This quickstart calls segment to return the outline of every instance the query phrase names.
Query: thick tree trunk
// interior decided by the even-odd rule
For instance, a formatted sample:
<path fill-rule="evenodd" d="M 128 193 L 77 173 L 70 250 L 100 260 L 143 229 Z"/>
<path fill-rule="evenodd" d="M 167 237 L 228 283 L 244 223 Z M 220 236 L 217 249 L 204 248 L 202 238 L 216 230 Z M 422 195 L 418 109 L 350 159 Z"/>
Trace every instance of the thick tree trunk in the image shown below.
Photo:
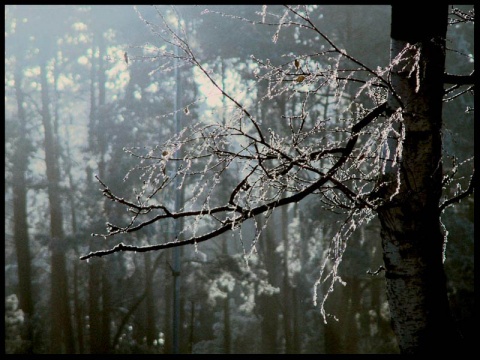
<path fill-rule="evenodd" d="M 389 108 L 393 111 L 400 106 L 402 111 L 400 123 L 405 132 L 402 156 L 400 160 L 400 185 L 398 189 L 396 179 L 397 169 L 394 165 L 383 176 L 383 181 L 391 181 L 391 185 L 384 195 L 387 204 L 379 210 L 384 259 L 386 270 L 386 282 L 392 325 L 402 353 L 429 353 L 436 351 L 453 350 L 451 345 L 455 343 L 456 335 L 453 329 L 447 297 L 446 282 L 442 259 L 443 236 L 441 230 L 438 210 L 441 193 L 442 169 L 441 159 L 442 151 L 441 137 L 443 85 L 442 81 L 445 59 L 445 41 L 448 9 L 446 5 L 421 8 L 408 5 L 392 5 L 391 60 L 395 59 L 400 52 L 405 51 L 400 62 L 392 68 L 391 79 L 395 95 L 389 98 Z M 391 201 L 390 197 L 398 191 Z"/>

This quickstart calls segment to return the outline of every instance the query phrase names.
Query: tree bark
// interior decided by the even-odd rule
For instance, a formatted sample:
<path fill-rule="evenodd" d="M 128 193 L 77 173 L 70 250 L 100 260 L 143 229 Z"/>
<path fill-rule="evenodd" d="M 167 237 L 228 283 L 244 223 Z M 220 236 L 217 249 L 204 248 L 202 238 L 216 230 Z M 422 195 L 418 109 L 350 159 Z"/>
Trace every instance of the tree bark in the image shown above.
<path fill-rule="evenodd" d="M 33 333 L 32 320 L 34 309 L 32 289 L 31 261 L 27 213 L 27 194 L 26 173 L 29 161 L 28 140 L 25 135 L 26 131 L 26 115 L 24 107 L 24 94 L 21 88 L 22 80 L 22 70 L 17 62 L 14 75 L 18 115 L 18 135 L 14 157 L 13 178 L 12 190 L 13 192 L 13 202 L 14 238 L 18 269 L 18 281 L 19 307 L 24 312 L 25 318 L 25 329 L 22 338 L 27 342 L 26 353 L 31 353 L 33 350 Z"/>
<path fill-rule="evenodd" d="M 46 62 L 42 61 L 41 70 L 42 119 L 45 137 L 45 156 L 48 185 L 48 195 L 50 211 L 51 258 L 51 314 L 52 318 L 51 341 L 51 353 L 74 353 L 74 345 L 70 306 L 69 302 L 67 269 L 65 255 L 65 243 L 63 227 L 63 221 L 59 181 L 60 183 L 60 174 L 58 160 L 58 152 L 52 127 L 49 109 L 50 102 L 48 94 L 48 88 Z"/>
<path fill-rule="evenodd" d="M 281 220 L 281 236 L 283 243 L 283 274 L 282 283 L 283 287 L 282 292 L 283 303 L 282 305 L 283 321 L 285 345 L 285 353 L 288 354 L 294 353 L 293 342 L 292 313 L 291 288 L 289 278 L 289 264 L 288 253 L 289 249 L 288 228 L 287 226 L 288 222 L 288 217 L 287 206 L 282 207 L 280 216 Z"/>
<path fill-rule="evenodd" d="M 269 295 L 262 294 L 257 296 L 257 302 L 259 307 L 259 311 L 262 317 L 260 331 L 262 340 L 260 351 L 265 354 L 272 353 L 277 353 L 278 349 L 277 332 L 280 326 L 279 319 L 279 294 Z M 260 249 L 259 253 L 268 275 L 268 282 L 274 286 L 277 286 L 279 282 L 276 275 L 279 273 L 278 269 L 279 259 L 275 249 L 276 245 L 274 239 L 275 239 L 274 228 L 270 226 L 266 228 L 264 232 L 262 232 L 260 241 L 258 242 Z M 260 222 L 259 227 L 262 227 L 264 224 Z"/>
<path fill-rule="evenodd" d="M 223 340 L 224 354 L 228 354 L 232 353 L 231 344 L 231 335 L 230 306 L 229 301 L 230 303 L 230 297 L 228 292 L 227 290 L 227 295 L 225 299 L 224 300 L 223 308 L 224 318 L 224 335 Z"/>
<path fill-rule="evenodd" d="M 112 286 L 109 278 L 109 274 L 108 270 L 113 268 L 112 259 L 107 259 L 108 263 L 103 269 L 103 272 L 101 278 L 102 290 L 101 288 L 102 300 L 102 309 L 101 332 L 101 353 L 106 354 L 111 353 L 111 324 L 112 318 L 111 314 L 112 308 Z"/>
<path fill-rule="evenodd" d="M 82 265 L 77 262 L 74 262 L 73 267 L 73 293 L 74 325 L 76 332 L 77 353 L 82 354 L 85 352 L 84 341 L 84 318 L 85 316 L 84 309 L 81 298 L 82 279 L 81 270 Z M 65 168 L 66 174 L 69 180 L 70 188 L 67 195 L 70 207 L 71 221 L 71 230 L 73 235 L 77 236 L 77 207 L 75 201 L 76 187 L 73 175 L 72 174 L 72 165 L 71 160 L 73 157 L 71 153 L 69 145 L 71 138 L 67 125 L 66 138 L 65 155 L 63 158 L 65 162 Z M 79 257 L 78 247 L 74 244 L 75 255 Z M 56 97 L 58 98 L 61 96 L 56 88 Z M 70 124 L 72 124 L 72 120 L 70 117 Z"/>
<path fill-rule="evenodd" d="M 400 125 L 404 127 L 405 134 L 402 157 L 399 162 L 400 184 L 397 189 L 397 168 L 393 165 L 382 177 L 381 181 L 391 181 L 384 194 L 385 204 L 378 212 L 382 227 L 381 231 L 384 261 L 386 269 L 386 284 L 392 324 L 401 352 L 409 354 L 453 350 L 457 335 L 453 329 L 447 296 L 446 281 L 442 259 L 443 241 L 438 210 L 442 187 L 441 143 L 443 80 L 445 57 L 445 41 L 448 12 L 447 5 L 422 8 L 399 4 L 392 6 L 391 61 L 407 46 L 411 47 L 401 56 L 404 60 L 393 67 L 391 74 L 391 83 L 396 96 L 390 95 L 388 106 L 393 111 L 400 106 L 402 111 Z"/>
<path fill-rule="evenodd" d="M 148 346 L 153 346 L 154 341 L 157 337 L 156 325 L 155 302 L 153 288 L 153 277 L 155 270 L 152 264 L 151 255 L 148 251 L 144 256 L 145 272 L 145 281 L 146 303 L 145 302 L 146 310 L 146 322 L 145 326 L 146 330 L 146 342 Z"/>

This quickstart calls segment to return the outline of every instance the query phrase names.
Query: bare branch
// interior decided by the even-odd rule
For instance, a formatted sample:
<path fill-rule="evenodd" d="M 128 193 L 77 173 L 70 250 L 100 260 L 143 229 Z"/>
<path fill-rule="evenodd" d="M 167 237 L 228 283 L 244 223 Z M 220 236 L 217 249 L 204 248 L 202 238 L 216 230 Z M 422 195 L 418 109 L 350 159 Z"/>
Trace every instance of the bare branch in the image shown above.
<path fill-rule="evenodd" d="M 109 250 L 97 251 L 81 257 L 82 261 L 92 257 L 100 257 L 122 251 L 144 252 L 148 251 L 152 251 L 198 243 L 211 239 L 227 231 L 235 228 L 247 220 L 275 208 L 298 202 L 310 194 L 314 192 L 329 181 L 333 183 L 350 198 L 354 200 L 357 195 L 334 178 L 335 173 L 348 159 L 357 141 L 359 133 L 362 129 L 366 127 L 386 110 L 386 101 L 372 110 L 351 128 L 351 137 L 344 148 L 340 150 L 341 156 L 332 167 L 315 182 L 301 191 L 294 194 L 256 207 L 249 210 L 245 210 L 240 206 L 234 203 L 235 194 L 243 187 L 247 184 L 248 179 L 254 172 L 257 168 L 253 168 L 249 174 L 240 182 L 232 192 L 229 205 L 206 210 L 189 211 L 181 212 L 172 212 L 163 206 L 147 206 L 143 207 L 120 198 L 114 196 L 108 188 L 101 180 L 97 178 L 104 187 L 103 193 L 110 199 L 137 209 L 139 212 L 143 210 L 160 209 L 165 212 L 149 220 L 143 222 L 136 226 L 130 225 L 124 228 L 114 227 L 110 224 L 110 235 L 133 232 L 162 219 L 171 218 L 177 219 L 184 217 L 190 217 L 215 214 L 234 211 L 240 214 L 236 218 L 225 220 L 222 226 L 211 232 L 200 236 L 195 236 L 183 241 L 174 241 L 166 243 L 140 247 L 128 245 L 121 243 Z M 368 206 L 368 204 L 364 202 L 364 206 Z"/>
<path fill-rule="evenodd" d="M 454 204 L 459 202 L 464 198 L 468 196 L 473 193 L 475 184 L 475 173 L 474 170 L 470 179 L 469 185 L 467 189 L 454 197 L 447 200 L 440 205 L 439 210 L 440 213 L 444 211 L 444 209 Z"/>
<path fill-rule="evenodd" d="M 452 84 L 457 85 L 474 85 L 475 83 L 475 74 L 473 70 L 472 73 L 468 75 L 458 75 L 450 74 L 446 73 L 444 76 L 444 83 Z"/>

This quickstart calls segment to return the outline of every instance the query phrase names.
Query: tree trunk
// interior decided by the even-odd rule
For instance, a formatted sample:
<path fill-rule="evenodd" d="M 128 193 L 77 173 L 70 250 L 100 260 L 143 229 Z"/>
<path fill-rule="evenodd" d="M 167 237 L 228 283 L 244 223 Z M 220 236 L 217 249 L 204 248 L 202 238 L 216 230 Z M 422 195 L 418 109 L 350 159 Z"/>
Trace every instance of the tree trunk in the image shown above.
<path fill-rule="evenodd" d="M 107 354 L 111 353 L 111 329 L 112 293 L 112 286 L 109 277 L 110 275 L 109 270 L 113 268 L 112 260 L 111 258 L 105 260 L 109 262 L 104 266 L 103 270 L 101 283 L 102 285 L 101 294 L 102 292 L 102 311 L 101 334 L 101 354 Z"/>
<path fill-rule="evenodd" d="M 29 161 L 28 140 L 25 135 L 26 131 L 26 115 L 24 107 L 24 94 L 21 88 L 22 80 L 22 70 L 19 64 L 16 64 L 15 75 L 15 85 L 18 115 L 18 134 L 14 156 L 13 179 L 12 189 L 13 193 L 13 201 L 14 239 L 18 270 L 18 283 L 19 307 L 24 312 L 25 318 L 25 330 L 21 338 L 27 342 L 26 353 L 31 353 L 33 350 L 33 333 L 32 320 L 34 308 L 32 294 L 31 261 L 27 214 L 27 196 L 26 173 Z"/>
<path fill-rule="evenodd" d="M 342 354 L 344 348 L 342 336 L 342 332 L 343 324 L 339 320 L 333 319 L 329 319 L 328 323 L 324 327 L 324 334 L 325 354 Z M 345 296 L 346 294 L 345 287 L 338 284 L 332 293 L 331 293 L 329 298 L 330 302 L 327 302 L 326 307 L 327 314 L 341 314 L 341 312 L 346 306 Z"/>
<path fill-rule="evenodd" d="M 262 316 L 260 334 L 261 332 L 261 352 L 265 354 L 272 353 L 277 353 L 278 349 L 277 336 L 277 330 L 280 326 L 278 317 L 279 313 L 278 298 L 278 294 L 271 295 L 257 294 L 257 302 L 259 307 L 259 311 Z M 280 262 L 278 256 L 275 252 L 276 245 L 274 241 L 275 237 L 273 226 L 268 226 L 261 234 L 259 243 L 261 260 L 265 265 L 268 276 L 268 282 L 274 286 L 277 286 L 278 263 Z M 258 227 L 263 227 L 264 223 L 260 223 Z"/>
<path fill-rule="evenodd" d="M 283 243 L 283 262 L 282 295 L 283 301 L 282 305 L 283 311 L 283 321 L 285 344 L 285 353 L 290 354 L 294 352 L 293 345 L 292 316 L 291 288 L 289 278 L 289 261 L 288 254 L 289 250 L 288 227 L 288 207 L 282 207 L 280 216 L 281 220 L 281 236 Z"/>
<path fill-rule="evenodd" d="M 361 297 L 360 290 L 360 279 L 354 276 L 352 277 L 346 277 L 345 279 L 348 285 L 345 289 L 344 295 L 346 302 L 346 313 L 343 326 L 344 330 L 343 339 L 343 352 L 349 354 L 357 354 L 359 349 L 360 334 L 358 330 L 356 314 L 361 313 L 360 304 Z"/>
<path fill-rule="evenodd" d="M 153 268 L 151 258 L 151 252 L 146 252 L 144 256 L 145 260 L 145 284 L 146 300 L 145 304 L 146 308 L 146 322 L 145 326 L 146 330 L 146 342 L 148 346 L 153 346 L 154 341 L 157 337 L 157 334 L 155 322 L 156 318 L 155 311 L 155 302 L 153 290 L 153 277 L 155 269 Z"/>
<path fill-rule="evenodd" d="M 88 288 L 89 292 L 88 296 L 89 329 L 90 354 L 96 354 L 101 353 L 101 309 L 100 311 L 101 296 L 102 262 L 98 261 L 93 261 L 89 264 L 88 271 Z M 89 126 L 89 144 L 90 150 L 94 153 L 99 152 L 100 145 L 98 137 L 99 131 L 98 120 L 99 122 L 99 110 L 97 104 L 97 99 L 95 93 L 96 89 L 95 84 L 97 75 L 98 67 L 95 57 L 95 52 L 97 44 L 98 38 L 102 34 L 94 33 L 91 62 L 92 62 L 90 85 L 90 103 Z M 94 240 L 90 240 L 90 251 L 94 251 L 98 250 L 98 245 Z M 91 178 L 91 172 L 87 167 L 87 179 Z"/>
<path fill-rule="evenodd" d="M 232 352 L 231 345 L 231 339 L 230 308 L 229 304 L 230 300 L 228 289 L 227 291 L 227 295 L 225 299 L 224 300 L 223 308 L 224 318 L 224 336 L 223 340 L 224 354 L 229 354 Z"/>
<path fill-rule="evenodd" d="M 189 342 L 188 349 L 188 353 L 191 354 L 193 353 L 193 348 L 195 337 L 194 338 L 195 332 L 194 334 L 195 328 L 195 302 L 191 300 L 191 304 L 190 323 Z"/>
<path fill-rule="evenodd" d="M 379 209 L 384 262 L 386 269 L 386 282 L 392 325 L 402 353 L 430 353 L 434 350 L 452 350 L 457 336 L 454 332 L 447 298 L 446 281 L 442 259 L 443 236 L 441 230 L 438 210 L 442 187 L 442 169 L 441 162 L 442 148 L 441 137 L 443 82 L 445 55 L 445 43 L 448 9 L 446 5 L 423 8 L 406 5 L 392 5 L 391 61 L 407 46 L 411 46 L 402 57 L 405 61 L 400 62 L 392 69 L 391 80 L 396 96 L 391 95 L 389 99 L 389 109 L 394 110 L 402 106 L 401 123 L 405 132 L 402 157 L 400 161 L 400 185 L 398 190 L 396 178 L 397 169 L 394 165 L 383 176 L 383 181 L 392 181 L 384 196 L 386 205 Z M 395 190 L 399 192 L 389 201 Z"/>
<path fill-rule="evenodd" d="M 73 328 L 72 330 L 71 316 L 68 292 L 68 281 L 65 254 L 65 242 L 63 228 L 63 220 L 59 185 L 60 179 L 60 174 L 58 160 L 58 152 L 52 127 L 49 109 L 50 102 L 48 94 L 48 86 L 45 60 L 41 66 L 42 123 L 43 121 L 45 140 L 45 156 L 48 185 L 48 194 L 50 210 L 51 259 L 51 314 L 52 318 L 51 341 L 51 353 L 74 353 Z"/>
<path fill-rule="evenodd" d="M 163 312 L 164 314 L 163 318 L 164 320 L 162 325 L 164 334 L 164 354 L 171 354 L 173 351 L 173 338 L 172 315 L 173 305 L 172 307 L 173 297 L 171 295 L 173 291 L 173 279 L 170 265 L 168 261 L 165 262 L 164 273 L 165 281 L 162 282 L 163 287 L 163 291 L 165 302 L 165 308 Z M 171 258 L 172 257 L 171 250 L 168 250 L 168 257 Z"/>
<path fill-rule="evenodd" d="M 81 269 L 82 265 L 77 262 L 74 262 L 73 267 L 73 304 L 76 335 L 77 349 L 79 354 L 83 354 L 85 352 L 84 345 L 84 309 L 82 305 L 81 294 L 82 280 Z M 69 144 L 71 137 L 67 125 L 67 140 L 65 148 L 66 157 L 64 157 L 66 172 L 69 180 L 70 186 L 68 193 L 68 198 L 70 205 L 72 235 L 77 236 L 77 206 L 75 202 L 76 187 L 71 168 L 72 168 L 71 159 L 73 158 L 68 144 Z M 78 247 L 74 245 L 75 254 L 78 259 L 79 255 Z M 72 119 L 70 117 L 70 124 L 72 123 Z"/>

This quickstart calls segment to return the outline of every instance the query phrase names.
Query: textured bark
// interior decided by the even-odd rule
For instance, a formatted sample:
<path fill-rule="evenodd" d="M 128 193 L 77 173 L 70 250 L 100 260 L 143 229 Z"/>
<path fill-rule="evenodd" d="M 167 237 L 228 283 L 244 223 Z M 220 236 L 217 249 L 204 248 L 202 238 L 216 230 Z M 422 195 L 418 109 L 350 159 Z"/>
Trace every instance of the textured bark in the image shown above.
<path fill-rule="evenodd" d="M 392 12 L 391 52 L 392 59 L 409 44 L 415 46 L 403 56 L 411 58 L 394 68 L 391 74 L 392 85 L 397 97 L 391 95 L 388 107 L 393 110 L 401 106 L 405 136 L 400 166 L 401 182 L 398 194 L 389 201 L 396 188 L 396 168 L 391 168 L 383 177 L 383 181 L 391 180 L 391 187 L 384 193 L 386 205 L 378 211 L 382 228 L 381 232 L 386 274 L 387 293 L 393 327 L 402 353 L 430 353 L 436 350 L 451 350 L 456 338 L 453 328 L 448 304 L 445 275 L 442 260 L 443 236 L 441 230 L 438 210 L 441 193 L 442 168 L 441 164 L 442 146 L 441 142 L 443 79 L 445 56 L 445 41 L 448 9 L 446 5 L 421 8 L 408 5 L 393 5 Z M 410 73 L 415 64 L 414 56 L 420 54 L 418 66 Z"/>

